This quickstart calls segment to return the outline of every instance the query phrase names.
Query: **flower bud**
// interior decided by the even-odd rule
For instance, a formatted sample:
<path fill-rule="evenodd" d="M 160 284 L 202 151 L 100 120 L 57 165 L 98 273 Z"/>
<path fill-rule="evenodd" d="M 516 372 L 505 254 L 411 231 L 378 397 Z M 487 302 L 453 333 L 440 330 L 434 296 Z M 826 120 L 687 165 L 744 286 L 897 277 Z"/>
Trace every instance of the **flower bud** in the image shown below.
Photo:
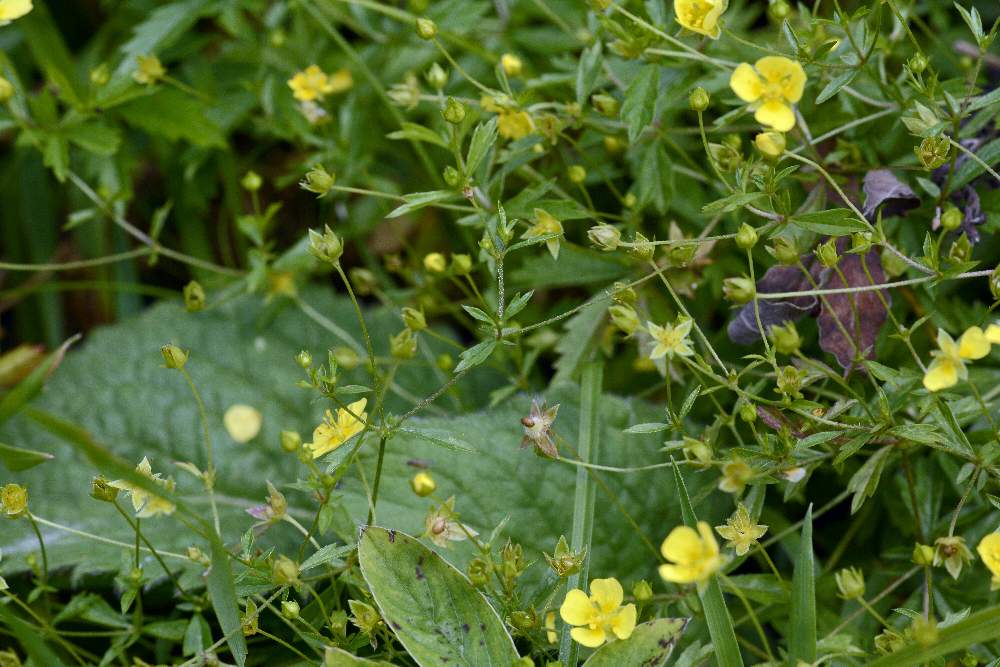
<path fill-rule="evenodd" d="M 778 237 L 774 239 L 772 246 L 768 247 L 768 251 L 777 260 L 781 263 L 787 265 L 793 265 L 798 263 L 799 259 L 799 253 L 793 241 L 785 237 Z"/>
<path fill-rule="evenodd" d="M 872 244 L 872 236 L 871 232 L 855 232 L 851 234 L 851 246 L 850 253 L 861 254 L 868 252 L 871 248 Z"/>
<path fill-rule="evenodd" d="M 571 550 L 568 542 L 564 536 L 560 536 L 552 555 L 543 552 L 543 556 L 554 573 L 561 578 L 566 577 L 579 571 L 586 556 L 586 547 L 579 552 L 575 552 Z"/>
<path fill-rule="evenodd" d="M 735 241 L 738 247 L 744 250 L 752 249 L 756 244 L 758 240 L 758 234 L 755 228 L 744 222 L 739 229 L 735 237 Z"/>
<path fill-rule="evenodd" d="M 0 104 L 6 103 L 8 101 L 13 97 L 15 90 L 11 82 L 0 75 Z"/>
<path fill-rule="evenodd" d="M 603 143 L 606 150 L 610 153 L 615 154 L 619 153 L 625 149 L 626 145 L 621 139 L 615 136 L 608 135 L 603 138 Z"/>
<path fill-rule="evenodd" d="M 357 294 L 366 296 L 372 294 L 378 286 L 378 281 L 374 273 L 368 269 L 361 267 L 352 267 L 349 272 L 350 281 L 354 290 Z"/>
<path fill-rule="evenodd" d="M 628 192 L 624 197 L 622 201 L 622 205 L 627 209 L 633 209 L 637 205 L 638 201 L 636 195 L 632 192 Z"/>
<path fill-rule="evenodd" d="M 471 272 L 472 266 L 472 260 L 470 255 L 466 254 L 452 254 L 451 259 L 451 267 L 455 275 L 467 275 Z"/>
<path fill-rule="evenodd" d="M 573 165 L 569 167 L 567 174 L 570 181 L 576 184 L 581 184 L 586 179 L 587 173 L 585 168 L 579 165 Z"/>
<path fill-rule="evenodd" d="M 138 83 L 144 85 L 154 85 L 166 76 L 166 71 L 161 62 L 155 55 L 138 55 L 136 58 L 136 68 L 132 75 L 133 79 Z"/>
<path fill-rule="evenodd" d="M 774 21 L 780 23 L 784 21 L 791 13 L 792 9 L 788 2 L 784 0 L 777 0 L 769 5 L 767 11 L 770 18 Z"/>
<path fill-rule="evenodd" d="M 339 366 L 348 371 L 353 370 L 361 363 L 361 359 L 358 353 L 352 348 L 344 346 L 339 346 L 333 349 L 333 355 L 334 359 Z"/>
<path fill-rule="evenodd" d="M 318 165 L 310 169 L 299 184 L 301 188 L 314 193 L 319 197 L 326 195 L 334 186 L 336 179 L 335 174 L 326 171 L 322 165 Z"/>
<path fill-rule="evenodd" d="M 928 137 L 923 139 L 918 147 L 914 147 L 914 151 L 923 168 L 929 171 L 942 166 L 948 161 L 951 150 L 950 142 L 946 136 L 940 136 L 938 137 Z"/>
<path fill-rule="evenodd" d="M 102 475 L 98 475 L 92 478 L 91 493 L 91 497 L 102 502 L 115 502 L 119 493 L 119 489 L 111 486 L 106 478 Z"/>
<path fill-rule="evenodd" d="M 108 83 L 110 79 L 110 69 L 106 63 L 102 63 L 90 71 L 89 75 L 89 79 L 92 84 L 97 87 L 102 87 Z"/>
<path fill-rule="evenodd" d="M 920 52 L 909 59 L 908 66 L 911 71 L 916 74 L 920 74 L 925 71 L 929 63 L 925 55 Z"/>
<path fill-rule="evenodd" d="M 280 437 L 280 443 L 283 450 L 287 452 L 292 453 L 298 450 L 302 443 L 301 435 L 295 431 L 286 430 L 281 432 Z"/>
<path fill-rule="evenodd" d="M 455 125 L 462 123 L 466 116 L 466 109 L 464 105 L 453 97 L 449 97 L 446 102 L 442 114 L 443 118 L 448 122 Z"/>
<path fill-rule="evenodd" d="M 447 83 L 448 79 L 448 75 L 445 71 L 439 64 L 435 62 L 432 65 L 425 76 L 428 83 L 434 89 L 439 91 L 443 89 Z"/>
<path fill-rule="evenodd" d="M 505 53 L 501 56 L 500 63 L 505 74 L 509 77 L 517 77 L 522 73 L 523 67 L 523 61 L 517 56 L 510 53 Z"/>
<path fill-rule="evenodd" d="M 413 476 L 410 481 L 410 485 L 412 490 L 417 496 L 424 497 L 431 495 L 436 489 L 436 482 L 428 471 L 420 471 Z"/>
<path fill-rule="evenodd" d="M 912 555 L 912 561 L 917 565 L 927 567 L 932 566 L 934 561 L 935 550 L 933 546 L 924 544 L 916 543 Z"/>
<path fill-rule="evenodd" d="M 381 623 L 381 618 L 377 610 L 370 605 L 364 602 L 352 599 L 347 602 L 352 615 L 351 622 L 362 631 L 370 635 L 377 630 Z"/>
<path fill-rule="evenodd" d="M 450 372 L 455 366 L 454 358 L 449 353 L 441 353 L 436 359 L 436 366 L 441 370 L 445 372 Z"/>
<path fill-rule="evenodd" d="M 617 327 L 628 336 L 632 336 L 641 326 L 641 322 L 637 313 L 631 306 L 623 304 L 617 304 L 611 306 L 608 311 L 613 323 Z"/>
<path fill-rule="evenodd" d="M 448 165 L 443 170 L 442 176 L 447 185 L 451 187 L 457 187 L 461 182 L 461 176 L 458 170 L 454 166 Z"/>
<path fill-rule="evenodd" d="M 13 483 L 9 483 L 0 488 L 0 507 L 5 515 L 10 518 L 15 518 L 20 516 L 27 510 L 28 502 L 28 492 L 26 487 Z"/>
<path fill-rule="evenodd" d="M 332 265 L 337 265 L 343 253 L 344 248 L 342 240 L 326 225 L 322 234 L 312 229 L 309 230 L 309 241 L 310 239 L 309 252 L 319 261 L 328 263 Z"/>
<path fill-rule="evenodd" d="M 476 557 L 469 562 L 468 569 L 468 576 L 472 584 L 479 588 L 485 587 L 489 582 L 492 569 L 491 565 L 482 558 Z"/>
<path fill-rule="evenodd" d="M 301 368 L 306 369 L 312 366 L 313 360 L 312 356 L 309 352 L 305 350 L 301 350 L 295 357 L 296 362 Z"/>
<path fill-rule="evenodd" d="M 591 102 L 594 108 L 602 115 L 609 118 L 617 119 L 620 111 L 620 102 L 615 98 L 607 94 L 599 93 L 591 96 Z"/>
<path fill-rule="evenodd" d="M 241 186 L 248 191 L 255 192 L 261 188 L 262 184 L 262 179 L 255 171 L 251 170 L 246 172 L 241 181 Z"/>
<path fill-rule="evenodd" d="M 588 231 L 588 237 L 593 244 L 602 250 L 607 251 L 612 251 L 618 248 L 621 237 L 620 231 L 612 225 L 603 223 L 591 227 Z"/>
<path fill-rule="evenodd" d="M 690 109 L 696 112 L 702 112 L 706 110 L 710 104 L 710 95 L 705 89 L 699 86 L 692 91 L 689 96 L 689 105 Z"/>
<path fill-rule="evenodd" d="M 173 369 L 182 369 L 189 358 L 189 353 L 172 344 L 168 344 L 161 347 L 161 353 L 165 362 L 166 368 Z"/>
<path fill-rule="evenodd" d="M 632 245 L 629 250 L 630 254 L 643 261 L 648 261 L 652 259 L 655 251 L 655 247 L 643 234 L 636 232 L 632 241 Z"/>
<path fill-rule="evenodd" d="M 446 261 L 443 254 L 435 252 L 426 255 L 423 260 L 423 265 L 426 271 L 434 273 L 443 273 L 446 269 Z"/>
<path fill-rule="evenodd" d="M 711 447 L 703 441 L 685 436 L 683 450 L 688 457 L 702 464 L 707 464 L 711 461 L 713 454 Z"/>
<path fill-rule="evenodd" d="M 435 38 L 438 30 L 435 22 L 427 18 L 417 18 L 415 26 L 417 34 L 421 39 L 427 40 L 431 40 Z"/>
<path fill-rule="evenodd" d="M 862 571 L 854 567 L 842 569 L 835 574 L 835 578 L 839 593 L 840 598 L 847 600 L 860 598 L 864 596 L 866 587 Z"/>
<path fill-rule="evenodd" d="M 756 407 L 748 401 L 742 401 L 739 406 L 738 413 L 742 421 L 746 423 L 754 423 L 758 418 Z"/>
<path fill-rule="evenodd" d="M 406 360 L 411 359 L 415 356 L 417 348 L 417 341 L 411 329 L 405 328 L 396 335 L 390 337 L 390 353 L 395 359 Z"/>
<path fill-rule="evenodd" d="M 945 211 L 941 215 L 940 220 L 941 226 L 948 231 L 952 231 L 959 228 L 963 222 L 964 216 L 961 210 L 954 206 L 949 205 Z"/>
<path fill-rule="evenodd" d="M 800 390 L 802 386 L 803 376 L 805 374 L 793 366 L 789 365 L 782 368 L 778 371 L 776 379 L 777 391 L 781 394 L 792 399 L 798 399 L 802 397 Z"/>
<path fill-rule="evenodd" d="M 346 611 L 341 609 L 331 612 L 328 626 L 333 636 L 341 639 L 346 638 L 346 633 L 348 621 L 348 616 Z M 327 660 L 325 664 L 330 665 L 336 663 Z"/>
<path fill-rule="evenodd" d="M 686 266 L 692 261 L 698 250 L 698 245 L 695 243 L 684 243 L 670 246 L 668 253 L 669 260 L 673 266 L 681 267 Z"/>
<path fill-rule="evenodd" d="M 426 320 L 423 311 L 408 307 L 403 307 L 401 315 L 404 323 L 407 328 L 416 333 L 421 331 L 427 328 Z"/>
<path fill-rule="evenodd" d="M 783 133 L 772 131 L 759 133 L 755 136 L 754 143 L 758 150 L 766 157 L 772 159 L 777 159 L 784 153 L 786 146 L 786 140 Z"/>
<path fill-rule="evenodd" d="M 637 301 L 638 297 L 636 292 L 630 285 L 620 282 L 613 283 L 611 296 L 612 300 L 619 304 L 634 305 Z"/>
<path fill-rule="evenodd" d="M 287 585 L 296 586 L 300 583 L 299 578 L 299 567 L 297 563 L 284 555 L 280 555 L 273 561 L 271 579 L 274 584 L 280 586 Z"/>
<path fill-rule="evenodd" d="M 518 610 L 512 613 L 510 617 L 510 624 L 516 629 L 522 633 L 526 633 L 535 626 L 537 619 L 533 610 L 530 612 Z"/>
<path fill-rule="evenodd" d="M 991 293 L 996 300 L 1000 301 L 1000 267 L 997 267 L 989 277 L 989 286 Z"/>
<path fill-rule="evenodd" d="M 187 546 L 186 555 L 189 560 L 200 565 L 207 567 L 211 565 L 211 560 L 200 548 L 194 545 Z"/>
<path fill-rule="evenodd" d="M 252 599 L 248 599 L 246 605 L 245 611 L 241 616 L 241 627 L 243 635 L 248 637 L 257 634 L 259 627 L 259 617 L 257 605 Z"/>
<path fill-rule="evenodd" d="M 918 644 L 925 647 L 929 647 L 937 643 L 939 639 L 939 632 L 936 620 L 932 618 L 926 618 L 919 616 L 913 620 L 911 627 L 912 635 Z"/>
<path fill-rule="evenodd" d="M 834 268 L 839 262 L 839 257 L 836 245 L 836 239 L 832 238 L 816 247 L 815 255 L 821 265 L 827 268 Z"/>
<path fill-rule="evenodd" d="M 783 354 L 792 355 L 796 353 L 801 346 L 802 340 L 793 321 L 789 321 L 782 325 L 775 325 L 771 327 L 770 332 L 774 345 L 776 351 Z"/>
<path fill-rule="evenodd" d="M 948 257 L 951 261 L 958 263 L 967 261 L 971 258 L 972 252 L 971 242 L 966 234 L 962 233 L 952 244 L 949 250 Z"/>
<path fill-rule="evenodd" d="M 281 615 L 287 619 L 295 619 L 299 617 L 300 613 L 300 606 L 298 602 L 294 600 L 286 600 L 281 603 Z"/>
<path fill-rule="evenodd" d="M 206 295 L 203 287 L 196 281 L 190 281 L 183 289 L 183 296 L 187 312 L 197 312 L 204 309 L 206 302 Z"/>
<path fill-rule="evenodd" d="M 633 595 L 637 602 L 646 602 L 652 599 L 653 593 L 650 583 L 645 580 L 640 580 L 633 585 Z"/>
<path fill-rule="evenodd" d="M 756 293 L 755 284 L 749 278 L 743 277 L 733 277 L 723 280 L 723 292 L 726 299 L 736 304 L 743 304 L 753 299 Z"/>

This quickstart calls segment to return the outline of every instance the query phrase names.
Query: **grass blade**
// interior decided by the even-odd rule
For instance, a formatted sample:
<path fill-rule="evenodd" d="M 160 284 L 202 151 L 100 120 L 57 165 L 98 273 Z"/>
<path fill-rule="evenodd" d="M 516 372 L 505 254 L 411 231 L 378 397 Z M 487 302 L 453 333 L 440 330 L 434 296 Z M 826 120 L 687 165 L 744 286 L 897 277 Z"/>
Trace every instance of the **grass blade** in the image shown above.
<path fill-rule="evenodd" d="M 221 629 L 236 663 L 241 667 L 245 664 L 247 656 L 247 645 L 242 630 L 240 614 L 230 562 L 229 555 L 220 539 L 213 532 L 211 542 L 211 567 L 207 582 L 213 608 L 219 621 Z"/>
<path fill-rule="evenodd" d="M 788 664 L 793 666 L 803 661 L 809 663 L 816 661 L 816 650 L 817 638 L 814 560 L 812 541 L 812 505 L 810 504 L 803 522 L 799 551 L 794 570 L 791 603 L 791 620 Z"/>
<path fill-rule="evenodd" d="M 915 643 L 869 663 L 870 667 L 907 667 L 923 664 L 940 657 L 960 651 L 974 644 L 996 639 L 1000 620 L 1000 606 L 995 606 L 971 615 L 963 620 L 948 627 L 940 629 L 937 642 L 928 646 Z"/>

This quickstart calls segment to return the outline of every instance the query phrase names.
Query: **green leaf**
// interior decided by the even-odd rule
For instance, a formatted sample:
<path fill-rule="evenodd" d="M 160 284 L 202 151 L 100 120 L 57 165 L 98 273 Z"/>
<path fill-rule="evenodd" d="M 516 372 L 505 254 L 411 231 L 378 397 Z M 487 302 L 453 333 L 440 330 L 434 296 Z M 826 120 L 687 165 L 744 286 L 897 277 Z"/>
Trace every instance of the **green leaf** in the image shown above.
<path fill-rule="evenodd" d="M 637 625 L 629 639 L 609 642 L 596 650 L 584 664 L 584 667 L 623 667 L 627 666 L 658 667 L 666 663 L 688 622 L 686 619 L 660 618 Z"/>
<path fill-rule="evenodd" d="M 20 382 L 0 399 L 0 425 L 19 411 L 40 392 L 47 378 L 61 361 L 69 347 L 81 337 L 76 335 L 66 341 L 56 350 L 48 355 L 45 360 L 34 369 L 25 379 Z"/>
<path fill-rule="evenodd" d="M 849 209 L 838 208 L 822 211 L 794 215 L 789 218 L 789 222 L 800 228 L 820 234 L 834 236 L 842 236 L 857 232 L 870 231 L 870 227 L 862 221 L 857 219 Z"/>
<path fill-rule="evenodd" d="M 119 150 L 121 143 L 121 133 L 118 129 L 100 122 L 83 122 L 65 126 L 61 130 L 62 134 L 72 143 L 96 155 L 107 156 L 113 155 Z"/>
<path fill-rule="evenodd" d="M 439 202 L 442 202 L 455 197 L 456 193 L 449 190 L 438 190 L 408 194 L 403 196 L 404 203 L 393 210 L 385 216 L 387 219 L 396 218 Z"/>
<path fill-rule="evenodd" d="M 938 658 L 958 652 L 972 645 L 997 639 L 997 629 L 1000 625 L 1000 606 L 995 606 L 975 613 L 953 625 L 938 630 L 938 638 L 935 643 L 928 645 L 912 643 L 899 650 L 870 662 L 870 667 L 911 667 L 925 664 Z"/>
<path fill-rule="evenodd" d="M 952 191 L 963 187 L 985 172 L 985 168 L 975 160 L 967 159 L 956 171 L 953 180 Z M 994 139 L 975 151 L 977 157 L 992 168 L 1000 163 L 1000 139 Z"/>
<path fill-rule="evenodd" d="M 11 604 L 0 605 L 0 622 L 10 630 L 35 665 L 49 667 L 63 667 L 64 663 L 45 643 L 36 627 L 17 616 L 14 612 Z"/>
<path fill-rule="evenodd" d="M 592 46 L 584 50 L 581 54 L 576 76 L 575 89 L 577 104 L 583 106 L 594 87 L 601 70 L 602 58 L 602 40 L 596 40 Z"/>
<path fill-rule="evenodd" d="M 736 193 L 711 202 L 702 206 L 702 213 L 710 214 L 730 212 L 739 209 L 746 205 L 751 204 L 766 196 L 764 192 L 752 192 L 748 193 Z"/>
<path fill-rule="evenodd" d="M 314 553 L 300 565 L 300 573 L 321 565 L 332 564 L 335 566 L 344 565 L 343 557 L 354 549 L 353 545 L 336 545 L 332 544 L 323 547 Z"/>
<path fill-rule="evenodd" d="M 41 464 L 54 458 L 51 454 L 12 446 L 0 443 L 0 460 L 7 469 L 12 472 L 16 472 L 29 469 L 33 467 Z"/>
<path fill-rule="evenodd" d="M 211 11 L 212 5 L 201 0 L 186 0 L 179 2 L 166 3 L 149 12 L 145 19 L 134 28 L 132 37 L 121 47 L 122 61 L 118 69 L 118 74 L 129 74 L 135 69 L 137 55 L 157 55 L 164 49 L 173 44 L 204 15 Z"/>
<path fill-rule="evenodd" d="M 495 117 L 484 123 L 481 123 L 476 126 L 471 139 L 466 159 L 466 172 L 469 174 L 474 174 L 496 141 L 497 137 L 497 118 Z"/>
<path fill-rule="evenodd" d="M 856 513 L 866 499 L 873 495 L 878 486 L 882 472 L 889 456 L 893 449 L 893 445 L 888 445 L 876 451 L 849 480 L 847 490 L 854 494 L 851 507 L 851 514 Z"/>
<path fill-rule="evenodd" d="M 242 631 L 240 614 L 232 572 L 229 554 L 219 538 L 212 533 L 211 538 L 211 566 L 207 579 L 207 586 L 211 601 L 222 631 L 236 663 L 241 667 L 245 664 L 247 656 L 247 644 Z"/>
<path fill-rule="evenodd" d="M 392 663 L 358 657 L 342 649 L 335 647 L 327 647 L 323 664 L 324 667 L 393 667 Z"/>
<path fill-rule="evenodd" d="M 555 363 L 556 372 L 553 382 L 570 381 L 576 377 L 584 361 L 589 358 L 598 341 L 599 331 L 607 316 L 607 310 L 603 301 L 595 297 L 576 313 L 567 320 L 555 348 L 558 357 Z"/>
<path fill-rule="evenodd" d="M 624 430 L 625 433 L 634 434 L 644 434 L 661 432 L 670 428 L 670 425 L 662 423 L 651 422 L 653 423 L 647 423 L 637 424 Z"/>
<path fill-rule="evenodd" d="M 625 275 L 629 269 L 629 264 L 611 253 L 604 253 L 563 243 L 558 261 L 554 260 L 549 253 L 540 253 L 536 256 L 527 258 L 524 263 L 511 270 L 508 275 L 509 286 L 537 289 L 550 287 L 596 283 L 609 283 Z"/>
<path fill-rule="evenodd" d="M 816 98 L 815 103 L 820 104 L 826 101 L 835 95 L 845 86 L 850 84 L 860 71 L 859 67 L 845 70 L 831 79 Z"/>
<path fill-rule="evenodd" d="M 150 134 L 172 141 L 183 140 L 200 147 L 211 148 L 222 148 L 226 146 L 226 139 L 221 129 L 207 117 L 208 107 L 196 98 L 173 88 L 162 88 L 152 94 L 134 99 L 116 107 L 116 112 L 122 115 L 126 122 Z"/>
<path fill-rule="evenodd" d="M 491 338 L 461 352 L 459 364 L 455 367 L 454 372 L 458 373 L 468 368 L 471 368 L 481 364 L 487 360 L 492 353 L 496 346 L 497 341 Z"/>
<path fill-rule="evenodd" d="M 478 667 L 482 665 L 512 665 L 518 658 L 513 642 L 497 613 L 464 575 L 438 555 L 407 534 L 378 527 L 367 527 L 358 545 L 359 561 L 362 573 L 387 625 L 418 664 L 427 667 L 445 664 Z"/>
<path fill-rule="evenodd" d="M 389 133 L 386 137 L 396 140 L 408 140 L 419 141 L 433 144 L 448 149 L 448 144 L 446 140 L 433 130 L 424 126 L 410 122 L 404 122 L 401 126 L 402 129 Z"/>
<path fill-rule="evenodd" d="M 641 68 L 629 85 L 625 93 L 625 99 L 621 109 L 621 119 L 626 124 L 629 142 L 634 142 L 645 128 L 649 125 L 653 117 L 659 81 L 659 65 L 651 64 Z"/>
<path fill-rule="evenodd" d="M 17 28 L 23 36 L 24 41 L 41 70 L 68 103 L 75 107 L 80 107 L 83 103 L 83 85 L 74 63 L 74 58 L 67 47 L 45 3 L 36 2 L 33 11 L 17 21 Z"/>
<path fill-rule="evenodd" d="M 789 652 L 788 664 L 793 667 L 801 661 L 808 663 L 815 662 L 817 638 L 815 577 L 815 569 L 812 539 L 812 505 L 810 504 L 804 519 L 793 576 L 791 598 Z"/>

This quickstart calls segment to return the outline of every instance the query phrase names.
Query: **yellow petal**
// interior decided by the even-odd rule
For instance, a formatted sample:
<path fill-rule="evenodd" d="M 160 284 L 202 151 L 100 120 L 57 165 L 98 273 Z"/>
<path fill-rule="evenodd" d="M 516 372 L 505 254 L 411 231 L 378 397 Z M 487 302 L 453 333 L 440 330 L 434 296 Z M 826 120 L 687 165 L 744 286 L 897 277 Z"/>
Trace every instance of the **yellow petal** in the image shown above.
<path fill-rule="evenodd" d="M 606 638 L 606 633 L 602 628 L 592 629 L 584 627 L 578 627 L 572 629 L 570 633 L 571 637 L 580 644 L 586 647 L 595 648 L 603 644 Z"/>
<path fill-rule="evenodd" d="M 685 584 L 692 583 L 698 580 L 700 569 L 692 566 L 684 565 L 663 564 L 659 566 L 658 571 L 662 579 L 669 582 L 681 584 Z"/>
<path fill-rule="evenodd" d="M 0 21 L 8 22 L 24 16 L 32 10 L 33 6 L 31 0 L 0 0 Z"/>
<path fill-rule="evenodd" d="M 695 530 L 687 526 L 678 526 L 667 536 L 661 546 L 661 552 L 665 559 L 681 564 L 689 564 L 698 560 L 702 553 L 702 542 Z"/>
<path fill-rule="evenodd" d="M 594 613 L 594 609 L 589 597 L 581 589 L 573 589 L 568 592 L 564 601 L 560 608 L 560 616 L 567 623 L 574 625 L 585 625 L 589 623 Z"/>
<path fill-rule="evenodd" d="M 592 599 L 604 613 L 608 613 L 614 610 L 622 603 L 624 596 L 621 584 L 614 578 L 606 579 L 594 579 L 591 583 L 590 589 Z"/>
<path fill-rule="evenodd" d="M 945 356 L 955 357 L 959 357 L 959 349 L 958 345 L 951 336 L 947 332 L 940 328 L 939 327 L 937 334 L 936 341 L 939 348 Z"/>
<path fill-rule="evenodd" d="M 636 624 L 636 620 L 637 612 L 634 604 L 628 604 L 619 611 L 611 621 L 610 626 L 613 633 L 620 639 L 626 639 L 631 636 Z"/>
<path fill-rule="evenodd" d="M 990 351 L 990 342 L 981 328 L 976 325 L 967 329 L 960 338 L 958 342 L 959 348 L 958 353 L 961 358 L 973 360 L 980 359 L 988 355 Z"/>
<path fill-rule="evenodd" d="M 774 100 L 770 100 L 759 107 L 755 113 L 755 119 L 760 123 L 770 127 L 779 132 L 789 132 L 795 125 L 795 117 L 791 107 L 783 102 Z"/>
<path fill-rule="evenodd" d="M 988 341 L 992 344 L 1000 345 L 1000 324 L 995 323 L 988 326 L 985 332 L 985 336 Z"/>
<path fill-rule="evenodd" d="M 697 525 L 698 531 L 701 537 L 702 542 L 703 554 L 712 556 L 719 554 L 719 547 L 709 524 L 704 521 L 699 521 Z"/>
<path fill-rule="evenodd" d="M 984 564 L 991 572 L 996 577 L 1000 577 L 1000 532 L 994 532 L 984 536 L 977 547 L 977 550 Z"/>
<path fill-rule="evenodd" d="M 747 63 L 742 63 L 734 70 L 730 80 L 730 86 L 733 91 L 739 98 L 748 103 L 756 101 L 762 96 L 764 84 L 752 66 Z"/>
<path fill-rule="evenodd" d="M 231 438 L 238 443 L 245 443 L 257 436 L 260 431 L 262 423 L 262 415 L 258 410 L 248 405 L 236 404 L 227 409 L 223 418 L 224 425 Z"/>
<path fill-rule="evenodd" d="M 794 60 L 779 56 L 767 56 L 760 59 L 754 64 L 763 79 L 769 83 L 779 85 L 782 96 L 790 103 L 796 103 L 801 99 L 806 81 L 806 74 L 800 63 Z"/>
<path fill-rule="evenodd" d="M 937 357 L 929 366 L 923 378 L 923 384 L 926 389 L 932 392 L 951 387 L 957 384 L 959 374 L 958 367 L 954 361 L 948 357 Z"/>

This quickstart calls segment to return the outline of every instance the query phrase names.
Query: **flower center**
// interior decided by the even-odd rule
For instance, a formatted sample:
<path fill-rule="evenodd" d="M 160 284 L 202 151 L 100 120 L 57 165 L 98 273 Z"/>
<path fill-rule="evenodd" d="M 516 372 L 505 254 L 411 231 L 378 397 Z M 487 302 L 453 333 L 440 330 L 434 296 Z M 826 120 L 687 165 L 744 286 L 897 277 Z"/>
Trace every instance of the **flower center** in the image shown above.
<path fill-rule="evenodd" d="M 712 3 L 705 0 L 695 0 L 682 9 L 684 21 L 690 25 L 695 27 L 702 28 L 707 14 L 713 7 Z"/>

